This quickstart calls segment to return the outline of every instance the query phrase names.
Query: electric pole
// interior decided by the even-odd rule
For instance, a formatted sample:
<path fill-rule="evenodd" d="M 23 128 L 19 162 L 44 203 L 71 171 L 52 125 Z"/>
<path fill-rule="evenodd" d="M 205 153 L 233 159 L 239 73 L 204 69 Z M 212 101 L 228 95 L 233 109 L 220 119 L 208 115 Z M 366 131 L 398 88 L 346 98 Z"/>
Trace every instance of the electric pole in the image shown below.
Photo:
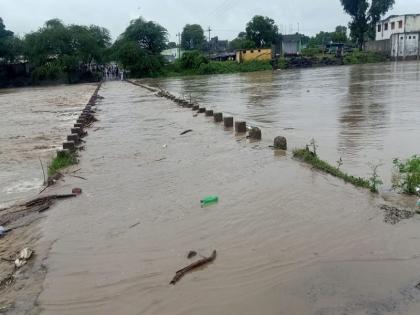
<path fill-rule="evenodd" d="M 181 33 L 179 33 L 176 35 L 178 38 L 178 58 L 176 59 L 180 59 L 181 57 Z"/>
<path fill-rule="evenodd" d="M 208 36 L 209 50 L 209 60 L 211 57 L 211 32 L 212 30 L 210 26 L 209 26 L 207 30 L 209 35 L 208 34 L 209 38 Z"/>

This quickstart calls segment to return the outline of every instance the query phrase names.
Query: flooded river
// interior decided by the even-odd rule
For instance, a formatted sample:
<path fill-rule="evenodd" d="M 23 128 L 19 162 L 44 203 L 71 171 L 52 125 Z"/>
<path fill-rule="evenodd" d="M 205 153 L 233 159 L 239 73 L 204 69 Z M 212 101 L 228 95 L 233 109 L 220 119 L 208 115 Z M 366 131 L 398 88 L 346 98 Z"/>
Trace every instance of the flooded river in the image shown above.
<path fill-rule="evenodd" d="M 417 63 L 406 63 L 302 70 L 277 73 L 259 73 L 157 81 L 172 92 L 190 93 L 209 106 L 245 119 L 263 128 L 263 141 L 253 143 L 203 116 L 194 117 L 192 112 L 137 86 L 123 82 L 106 82 L 98 93 L 105 98 L 98 101 L 97 121 L 86 139 L 86 150 L 81 153 L 79 175 L 87 179 L 67 178 L 52 190 L 58 193 L 67 192 L 73 187 L 82 187 L 83 194 L 70 202 L 56 204 L 42 223 L 42 243 L 53 243 L 49 256 L 42 262 L 47 271 L 35 312 L 43 315 L 114 314 L 171 315 L 183 314 L 344 315 L 420 314 L 420 291 L 415 287 L 420 281 L 420 216 L 391 225 L 384 222 L 383 198 L 316 171 L 292 159 L 290 155 L 268 149 L 274 135 L 286 135 L 292 147 L 303 145 L 314 136 L 318 140 L 320 153 L 331 161 L 342 155 L 348 169 L 358 173 L 366 174 L 366 161 L 379 160 L 387 163 L 389 158 L 418 153 L 419 107 L 416 103 L 419 97 L 420 69 Z M 187 254 L 192 249 L 205 256 L 217 249 L 218 256 L 214 263 L 187 275 L 176 286 L 168 285 L 176 271 L 190 264 Z M 208 195 L 219 195 L 220 201 L 211 207 L 200 208 L 200 199 Z M 180 133 L 188 129 L 194 130 L 182 137 Z"/>
<path fill-rule="evenodd" d="M 5 205 L 36 193 L 43 184 L 43 174 L 40 161 L 42 159 L 45 168 L 58 148 L 60 148 L 75 120 L 95 89 L 95 85 L 88 84 L 84 85 L 31 88 L 7 89 L 0 90 L 0 208 Z"/>
<path fill-rule="evenodd" d="M 385 190 L 390 185 L 393 158 L 406 158 L 420 151 L 419 141 L 420 129 L 420 62 L 415 62 L 394 63 L 320 68 L 271 72 L 259 72 L 250 74 L 191 77 L 153 81 L 148 82 L 180 95 L 190 96 L 208 107 L 242 118 L 264 130 L 265 136 L 272 139 L 279 134 L 287 137 L 292 148 L 302 147 L 314 138 L 319 146 L 318 150 L 321 157 L 334 164 L 342 157 L 343 169 L 355 175 L 366 177 L 370 174 L 370 164 L 382 164 L 378 171 L 386 184 Z"/>

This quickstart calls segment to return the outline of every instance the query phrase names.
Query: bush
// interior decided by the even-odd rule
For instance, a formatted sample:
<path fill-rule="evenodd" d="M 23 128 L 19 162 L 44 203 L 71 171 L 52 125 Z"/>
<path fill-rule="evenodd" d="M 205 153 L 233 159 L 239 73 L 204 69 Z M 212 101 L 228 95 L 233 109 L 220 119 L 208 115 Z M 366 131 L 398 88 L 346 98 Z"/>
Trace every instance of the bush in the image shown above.
<path fill-rule="evenodd" d="M 414 155 L 413 157 L 405 161 L 402 161 L 396 158 L 393 162 L 395 169 L 393 180 L 393 187 L 400 190 L 405 193 L 410 194 L 416 194 L 416 188 L 420 187 L 420 156 Z"/>
<path fill-rule="evenodd" d="M 302 49 L 301 54 L 304 56 L 309 57 L 313 57 L 317 55 L 322 53 L 322 50 L 318 48 L 312 47 L 307 47 L 309 48 Z"/>
<path fill-rule="evenodd" d="M 194 51 L 190 52 L 185 52 L 182 56 L 179 61 L 181 68 L 186 69 L 199 69 L 201 65 L 210 63 L 209 62 L 209 60 L 199 52 L 197 51 Z"/>
<path fill-rule="evenodd" d="M 344 58 L 344 64 L 360 64 L 371 63 L 384 62 L 388 59 L 385 55 L 372 52 L 354 51 L 351 53 L 347 54 Z"/>
<path fill-rule="evenodd" d="M 63 151 L 59 151 L 56 156 L 52 161 L 48 168 L 48 175 L 51 176 L 55 175 L 60 169 L 73 165 L 78 163 L 77 158 L 75 153 L 71 152 Z"/>

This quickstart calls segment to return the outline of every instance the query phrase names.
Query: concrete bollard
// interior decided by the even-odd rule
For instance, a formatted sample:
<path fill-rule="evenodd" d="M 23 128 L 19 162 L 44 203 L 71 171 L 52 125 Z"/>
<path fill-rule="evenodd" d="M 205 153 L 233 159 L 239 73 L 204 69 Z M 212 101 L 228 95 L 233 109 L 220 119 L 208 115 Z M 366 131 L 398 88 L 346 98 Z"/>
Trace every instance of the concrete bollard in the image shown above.
<path fill-rule="evenodd" d="M 262 134 L 261 130 L 257 127 L 252 127 L 249 132 L 249 138 L 252 139 L 257 140 L 261 140 L 262 138 Z"/>
<path fill-rule="evenodd" d="M 213 110 L 206 110 L 205 115 L 205 116 L 210 117 L 212 117 L 214 114 Z"/>
<path fill-rule="evenodd" d="M 78 134 L 80 136 L 82 133 L 82 129 L 80 128 L 71 128 L 71 133 L 74 134 Z"/>
<path fill-rule="evenodd" d="M 206 108 L 199 108 L 198 112 L 201 113 L 205 113 L 206 112 Z"/>
<path fill-rule="evenodd" d="M 71 141 L 66 141 L 68 142 L 64 142 L 63 145 L 63 149 L 66 150 L 74 151 L 75 149 L 75 142 Z"/>
<path fill-rule="evenodd" d="M 78 134 L 72 134 L 67 136 L 67 141 L 71 142 L 71 141 L 75 143 L 79 143 L 80 142 L 80 138 Z"/>
<path fill-rule="evenodd" d="M 247 130 L 246 126 L 246 122 L 242 121 L 236 121 L 235 124 L 235 131 L 238 133 L 246 133 Z"/>
<path fill-rule="evenodd" d="M 234 123 L 233 117 L 224 117 L 224 126 L 228 128 L 234 127 L 233 126 L 233 121 Z"/>
<path fill-rule="evenodd" d="M 277 149 L 283 150 L 287 150 L 287 139 L 285 137 L 279 136 L 274 139 L 274 148 Z"/>
<path fill-rule="evenodd" d="M 199 105 L 194 105 L 192 108 L 192 110 L 197 111 L 195 110 L 199 110 Z"/>
<path fill-rule="evenodd" d="M 222 122 L 223 120 L 223 114 L 221 113 L 214 113 L 214 121 L 218 123 L 218 122 Z"/>

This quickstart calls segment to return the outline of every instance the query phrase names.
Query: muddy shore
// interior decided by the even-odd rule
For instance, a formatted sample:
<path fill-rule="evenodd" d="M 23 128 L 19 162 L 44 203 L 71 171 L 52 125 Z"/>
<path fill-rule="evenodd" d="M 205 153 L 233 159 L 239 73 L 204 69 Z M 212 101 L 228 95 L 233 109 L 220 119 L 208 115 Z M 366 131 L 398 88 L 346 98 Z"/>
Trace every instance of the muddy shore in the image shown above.
<path fill-rule="evenodd" d="M 34 314 L 320 314 L 418 314 L 420 310 L 420 291 L 415 287 L 419 280 L 420 242 L 419 218 L 415 217 L 392 225 L 384 222 L 384 213 L 379 206 L 385 202 L 382 198 L 320 173 L 292 160 L 290 154 L 269 149 L 273 139 L 265 137 L 259 142 L 252 142 L 202 115 L 194 116 L 192 112 L 137 86 L 122 82 L 107 82 L 102 88 L 97 122 L 89 137 L 78 167 L 86 181 L 70 178 L 51 189 L 48 193 L 64 193 L 76 185 L 83 189 L 83 195 L 74 200 L 57 204 L 45 218 L 20 235 L 22 244 L 26 242 L 25 236 L 35 239 L 37 255 L 24 276 L 34 291 L 27 293 L 13 289 L 18 305 Z M 197 250 L 202 256 L 218 250 L 216 262 L 203 269 L 188 275 L 175 287 L 168 285 L 175 271 L 190 263 L 186 256 L 190 250 Z M 207 208 L 200 208 L 200 198 L 214 193 L 220 197 L 219 203 Z M 19 308 L 10 308 L 10 314 L 18 314 Z M 30 275 L 40 271 L 42 276 L 37 278 Z M 190 129 L 190 133 L 181 136 L 182 132 Z"/>

